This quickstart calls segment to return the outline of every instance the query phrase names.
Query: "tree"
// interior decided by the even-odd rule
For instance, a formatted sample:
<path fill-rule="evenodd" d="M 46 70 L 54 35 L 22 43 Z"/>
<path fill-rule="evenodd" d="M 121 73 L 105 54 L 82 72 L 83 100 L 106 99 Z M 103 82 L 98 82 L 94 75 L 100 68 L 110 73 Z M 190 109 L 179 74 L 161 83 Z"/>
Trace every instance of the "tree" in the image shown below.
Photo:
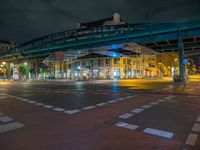
<path fill-rule="evenodd" d="M 23 76 L 27 74 L 26 70 L 23 66 L 19 66 L 19 73 L 22 77 Z"/>

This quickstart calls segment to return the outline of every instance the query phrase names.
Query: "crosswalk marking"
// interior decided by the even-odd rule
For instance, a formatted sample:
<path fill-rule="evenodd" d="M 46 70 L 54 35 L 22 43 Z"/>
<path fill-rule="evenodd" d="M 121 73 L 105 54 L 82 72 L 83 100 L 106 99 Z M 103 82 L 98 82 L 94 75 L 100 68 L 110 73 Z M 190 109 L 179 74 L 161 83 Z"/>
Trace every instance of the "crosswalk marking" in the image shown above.
<path fill-rule="evenodd" d="M 13 123 L 9 123 L 1 125 L 0 126 L 0 133 L 2 133 L 13 130 L 24 127 L 25 126 L 21 123 L 17 122 L 11 122 Z"/>
<path fill-rule="evenodd" d="M 135 115 L 131 113 L 127 113 L 123 114 L 117 117 L 124 119 L 126 119 Z"/>
<path fill-rule="evenodd" d="M 174 133 L 166 131 L 149 128 L 145 128 L 147 129 L 143 130 L 144 133 L 146 133 L 158 136 L 168 138 L 172 139 L 171 138 L 173 137 Z"/>
<path fill-rule="evenodd" d="M 114 124 L 118 127 L 120 127 L 129 129 L 134 130 L 138 128 L 139 126 L 138 125 L 130 124 L 122 122 L 118 122 L 117 124 Z"/>
<path fill-rule="evenodd" d="M 144 109 L 138 108 L 135 109 L 130 112 L 135 113 L 139 113 L 143 111 L 144 111 Z"/>
<path fill-rule="evenodd" d="M 198 136 L 197 134 L 192 133 L 191 132 L 188 136 L 186 141 L 185 144 L 194 146 L 196 143 Z"/>

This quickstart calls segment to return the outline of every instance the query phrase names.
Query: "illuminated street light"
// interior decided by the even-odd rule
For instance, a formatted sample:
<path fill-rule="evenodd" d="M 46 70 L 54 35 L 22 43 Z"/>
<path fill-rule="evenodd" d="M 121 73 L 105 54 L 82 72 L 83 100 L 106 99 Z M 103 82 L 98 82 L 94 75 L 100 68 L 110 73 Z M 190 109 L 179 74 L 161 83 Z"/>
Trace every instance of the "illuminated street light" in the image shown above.
<path fill-rule="evenodd" d="M 6 65 L 6 62 L 2 62 L 3 65 Z"/>
<path fill-rule="evenodd" d="M 25 62 L 24 65 L 27 66 L 27 62 Z"/>

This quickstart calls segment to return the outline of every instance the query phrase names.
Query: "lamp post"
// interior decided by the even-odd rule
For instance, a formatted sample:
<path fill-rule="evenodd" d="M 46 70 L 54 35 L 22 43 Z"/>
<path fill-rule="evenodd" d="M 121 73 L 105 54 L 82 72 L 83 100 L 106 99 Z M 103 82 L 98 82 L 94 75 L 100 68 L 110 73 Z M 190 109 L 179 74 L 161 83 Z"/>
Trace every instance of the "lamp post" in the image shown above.
<path fill-rule="evenodd" d="M 3 77 L 5 81 L 6 78 L 6 62 L 2 62 L 2 65 L 1 65 L 3 72 Z"/>

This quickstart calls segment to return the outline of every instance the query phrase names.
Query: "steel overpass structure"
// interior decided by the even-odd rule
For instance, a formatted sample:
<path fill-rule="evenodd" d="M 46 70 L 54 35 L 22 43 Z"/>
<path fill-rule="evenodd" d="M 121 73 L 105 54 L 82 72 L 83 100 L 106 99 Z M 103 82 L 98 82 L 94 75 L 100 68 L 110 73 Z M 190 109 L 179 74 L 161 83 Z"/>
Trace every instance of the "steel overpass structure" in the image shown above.
<path fill-rule="evenodd" d="M 179 55 L 179 65 L 180 75 L 183 76 L 185 71 L 183 60 L 187 56 L 200 53 L 200 17 L 190 21 L 181 22 L 165 23 L 152 23 L 132 24 L 114 25 L 110 25 L 88 28 L 82 28 L 60 32 L 43 36 L 30 41 L 24 43 L 18 46 L 5 55 L 0 57 L 1 60 L 7 60 L 11 59 L 14 60 L 32 58 L 42 57 L 46 57 L 53 53 L 57 51 L 63 51 L 68 52 L 73 55 L 82 55 L 100 51 L 106 51 L 113 52 L 119 54 L 128 55 L 132 52 L 143 53 L 141 47 L 145 47 L 151 49 L 155 52 L 159 53 L 169 51 L 177 51 Z M 98 48 L 105 47 L 103 50 Z M 137 45 L 133 46 L 134 42 Z"/>

